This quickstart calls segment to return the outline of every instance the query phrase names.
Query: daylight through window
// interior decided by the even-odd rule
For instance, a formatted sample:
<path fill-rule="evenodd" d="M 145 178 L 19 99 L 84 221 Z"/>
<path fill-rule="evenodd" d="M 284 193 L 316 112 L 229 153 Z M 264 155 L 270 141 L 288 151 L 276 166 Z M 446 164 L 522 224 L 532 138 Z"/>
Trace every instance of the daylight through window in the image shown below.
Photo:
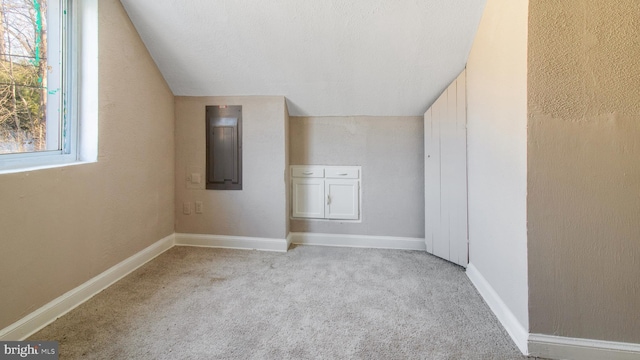
<path fill-rule="evenodd" d="M 63 56 L 64 52 L 66 21 L 67 11 L 62 0 L 0 0 L 0 155 L 54 151 L 61 153 L 69 153 L 69 141 L 70 129 L 63 104 L 66 92 L 63 71 L 66 60 Z"/>

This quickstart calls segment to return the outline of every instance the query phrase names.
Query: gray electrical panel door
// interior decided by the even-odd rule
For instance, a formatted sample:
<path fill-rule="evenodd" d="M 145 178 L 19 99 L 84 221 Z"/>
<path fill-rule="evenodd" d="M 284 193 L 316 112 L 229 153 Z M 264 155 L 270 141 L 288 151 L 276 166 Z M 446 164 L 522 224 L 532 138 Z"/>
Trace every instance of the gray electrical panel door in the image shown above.
<path fill-rule="evenodd" d="M 206 188 L 216 190 L 242 190 L 242 106 L 206 106 L 207 156 L 206 155 L 207 177 Z"/>

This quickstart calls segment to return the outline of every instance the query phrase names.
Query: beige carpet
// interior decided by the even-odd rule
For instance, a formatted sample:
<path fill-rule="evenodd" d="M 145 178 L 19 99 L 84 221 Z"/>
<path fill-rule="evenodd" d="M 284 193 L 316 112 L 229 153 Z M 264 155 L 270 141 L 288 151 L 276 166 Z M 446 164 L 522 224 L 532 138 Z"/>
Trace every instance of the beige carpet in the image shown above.
<path fill-rule="evenodd" d="M 60 359 L 524 359 L 460 268 L 423 252 L 325 247 L 297 246 L 284 253 L 185 247 L 173 248 L 34 335 L 30 339 L 60 341 Z"/>

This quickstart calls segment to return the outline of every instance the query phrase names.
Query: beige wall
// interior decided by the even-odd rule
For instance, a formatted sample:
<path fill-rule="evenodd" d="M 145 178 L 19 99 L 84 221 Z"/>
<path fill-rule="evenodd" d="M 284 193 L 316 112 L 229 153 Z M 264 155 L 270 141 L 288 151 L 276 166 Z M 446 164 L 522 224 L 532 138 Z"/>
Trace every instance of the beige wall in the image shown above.
<path fill-rule="evenodd" d="M 255 96 L 246 97 L 176 97 L 176 189 L 175 193 L 176 205 L 176 232 L 186 233 L 240 236 L 279 239 L 284 239 L 287 234 L 286 185 L 285 180 L 287 148 L 286 129 L 286 107 L 284 97 L 274 96 L 265 97 Z M 242 191 L 232 190 L 205 190 L 206 150 L 205 110 L 207 105 L 241 105 L 243 113 L 243 187 Z M 182 211 L 183 202 L 203 201 L 203 214 L 184 215 Z M 201 174 L 204 181 L 195 189 L 187 189 L 186 175 L 194 172 Z"/>
<path fill-rule="evenodd" d="M 314 220 L 291 220 L 291 232 L 329 233 L 424 238 L 424 138 L 422 117 L 291 117 L 290 124 L 291 165 L 362 165 L 362 222 Z"/>
<path fill-rule="evenodd" d="M 519 323 L 519 335 L 525 343 L 528 327 L 527 234 L 526 214 L 527 178 L 527 27 L 528 5 L 526 1 L 500 0 L 488 0 L 467 65 L 468 178 L 469 250 L 470 262 L 487 281 Z"/>
<path fill-rule="evenodd" d="M 529 82 L 528 193 L 530 312 L 531 332 L 573 337 L 640 343 L 640 174 L 640 16 L 637 0 L 532 1 L 530 5 L 529 42 Z"/>
<path fill-rule="evenodd" d="M 173 232 L 174 228 L 174 136 L 173 97 L 118 0 L 100 0 L 99 5 L 99 156 L 97 163 L 11 174 L 0 175 L 0 274 L 0 330 L 50 301 Z"/>

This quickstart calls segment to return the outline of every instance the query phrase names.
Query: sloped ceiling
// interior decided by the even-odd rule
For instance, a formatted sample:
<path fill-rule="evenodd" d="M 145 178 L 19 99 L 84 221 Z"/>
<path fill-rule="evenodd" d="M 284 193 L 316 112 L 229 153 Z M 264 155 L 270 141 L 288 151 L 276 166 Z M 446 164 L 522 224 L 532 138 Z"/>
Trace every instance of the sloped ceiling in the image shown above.
<path fill-rule="evenodd" d="M 175 95 L 195 96 L 266 95 L 284 95 L 287 99 L 290 114 L 294 116 L 345 116 L 360 115 L 383 116 L 420 116 L 464 67 L 486 0 L 161 0 L 121 0 L 133 23 Z"/>

